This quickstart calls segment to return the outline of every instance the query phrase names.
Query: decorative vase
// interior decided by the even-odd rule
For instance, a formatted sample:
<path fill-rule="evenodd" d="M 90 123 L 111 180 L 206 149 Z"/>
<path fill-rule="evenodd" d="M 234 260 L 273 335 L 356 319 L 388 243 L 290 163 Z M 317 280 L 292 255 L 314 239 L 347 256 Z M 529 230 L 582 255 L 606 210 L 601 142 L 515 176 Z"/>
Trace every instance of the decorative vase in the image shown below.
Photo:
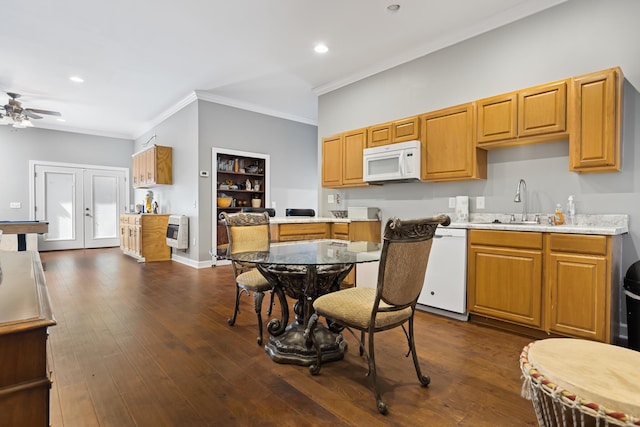
<path fill-rule="evenodd" d="M 252 199 L 251 201 L 252 207 L 257 208 L 261 207 L 261 199 Z"/>

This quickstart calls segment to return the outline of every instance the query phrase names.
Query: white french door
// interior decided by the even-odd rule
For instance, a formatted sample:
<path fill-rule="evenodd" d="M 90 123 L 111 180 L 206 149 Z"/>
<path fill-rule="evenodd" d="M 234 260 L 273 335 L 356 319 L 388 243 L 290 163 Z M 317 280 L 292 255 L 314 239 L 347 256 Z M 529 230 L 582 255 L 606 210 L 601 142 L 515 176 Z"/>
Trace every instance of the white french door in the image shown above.
<path fill-rule="evenodd" d="M 125 168 L 103 169 L 92 167 L 76 167 L 65 165 L 33 163 L 34 178 L 33 183 L 34 219 L 49 222 L 48 233 L 39 236 L 39 251 L 119 246 L 119 215 L 125 212 L 128 196 L 127 176 L 128 172 Z"/>

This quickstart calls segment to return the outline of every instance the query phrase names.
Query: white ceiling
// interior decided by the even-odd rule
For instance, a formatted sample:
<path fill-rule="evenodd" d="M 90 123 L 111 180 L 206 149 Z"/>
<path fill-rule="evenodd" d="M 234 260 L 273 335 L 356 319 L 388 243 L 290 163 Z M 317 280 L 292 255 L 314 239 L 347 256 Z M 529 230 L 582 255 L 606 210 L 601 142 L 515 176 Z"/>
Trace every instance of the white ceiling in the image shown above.
<path fill-rule="evenodd" d="M 9 2 L 3 6 L 0 28 L 0 90 L 21 93 L 23 107 L 59 111 L 65 120 L 63 124 L 50 115 L 33 122 L 38 127 L 128 138 L 137 137 L 196 97 L 311 124 L 317 122 L 317 96 L 376 73 L 566 1 L 556 0 L 183 0 L 113 0 L 98 2 L 82 0 L 30 0 Z M 312 47 L 318 42 L 325 42 L 331 51 L 323 55 L 316 54 Z M 402 6 L 393 14 L 385 8 L 394 1 Z M 68 78 L 73 75 L 84 77 L 85 83 L 73 83 Z M 0 106 L 9 98 L 1 94 Z"/>

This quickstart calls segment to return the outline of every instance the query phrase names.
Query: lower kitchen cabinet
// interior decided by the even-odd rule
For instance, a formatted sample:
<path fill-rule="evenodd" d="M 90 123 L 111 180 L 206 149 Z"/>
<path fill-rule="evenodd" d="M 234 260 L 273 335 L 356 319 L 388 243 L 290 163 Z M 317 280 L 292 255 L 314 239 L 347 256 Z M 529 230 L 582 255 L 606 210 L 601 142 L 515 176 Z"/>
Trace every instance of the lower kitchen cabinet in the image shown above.
<path fill-rule="evenodd" d="M 325 239 L 330 237 L 330 223 L 326 222 L 315 222 L 311 223 L 297 223 L 273 224 L 271 230 L 271 236 L 273 241 L 292 241 L 318 239 Z"/>
<path fill-rule="evenodd" d="M 613 236 L 504 231 L 470 230 L 468 248 L 468 305 L 471 314 L 477 316 L 478 320 L 489 319 L 491 324 L 514 325 L 516 330 L 542 333 L 581 338 L 610 343 L 613 337 L 612 324 L 612 305 L 619 298 L 616 274 L 619 269 L 620 247 L 619 236 Z"/>
<path fill-rule="evenodd" d="M 549 234 L 547 240 L 549 250 L 546 260 L 546 281 L 547 287 L 546 298 L 548 302 L 547 325 L 549 331 L 565 335 L 606 342 L 610 341 L 610 326 L 611 262 L 611 248 L 608 236 Z"/>
<path fill-rule="evenodd" d="M 543 256 L 542 249 L 543 241 L 541 233 L 475 230 L 470 230 L 468 253 L 468 304 L 470 312 L 513 323 L 538 328 L 542 328 L 542 264 Z"/>
<path fill-rule="evenodd" d="M 120 217 L 120 247 L 124 254 L 131 256 L 141 261 L 162 261 L 171 259 L 171 248 L 166 245 L 166 235 L 169 214 L 122 214 Z"/>

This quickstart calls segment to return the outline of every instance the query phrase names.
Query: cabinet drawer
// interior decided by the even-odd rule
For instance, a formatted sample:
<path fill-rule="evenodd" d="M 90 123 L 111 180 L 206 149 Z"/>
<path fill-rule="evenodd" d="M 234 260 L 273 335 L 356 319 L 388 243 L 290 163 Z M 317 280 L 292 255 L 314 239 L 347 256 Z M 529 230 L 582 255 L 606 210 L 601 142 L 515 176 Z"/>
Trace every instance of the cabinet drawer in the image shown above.
<path fill-rule="evenodd" d="M 506 246 L 512 248 L 523 248 L 542 249 L 542 233 L 534 232 L 500 231 L 498 230 L 470 230 L 469 235 L 469 244 L 496 246 Z"/>
<path fill-rule="evenodd" d="M 606 255 L 607 251 L 607 240 L 606 236 L 598 235 L 583 235 L 561 234 L 549 234 L 549 247 L 551 251 L 558 252 L 581 253 L 599 255 Z"/>
<path fill-rule="evenodd" d="M 349 224 L 345 223 L 333 223 L 332 226 L 332 234 L 337 235 L 341 235 L 348 236 L 349 234 Z"/>
<path fill-rule="evenodd" d="M 329 223 L 307 223 L 305 224 L 281 224 L 279 227 L 279 240 L 283 241 L 288 240 L 317 239 L 320 238 L 327 238 L 329 235 Z"/>

